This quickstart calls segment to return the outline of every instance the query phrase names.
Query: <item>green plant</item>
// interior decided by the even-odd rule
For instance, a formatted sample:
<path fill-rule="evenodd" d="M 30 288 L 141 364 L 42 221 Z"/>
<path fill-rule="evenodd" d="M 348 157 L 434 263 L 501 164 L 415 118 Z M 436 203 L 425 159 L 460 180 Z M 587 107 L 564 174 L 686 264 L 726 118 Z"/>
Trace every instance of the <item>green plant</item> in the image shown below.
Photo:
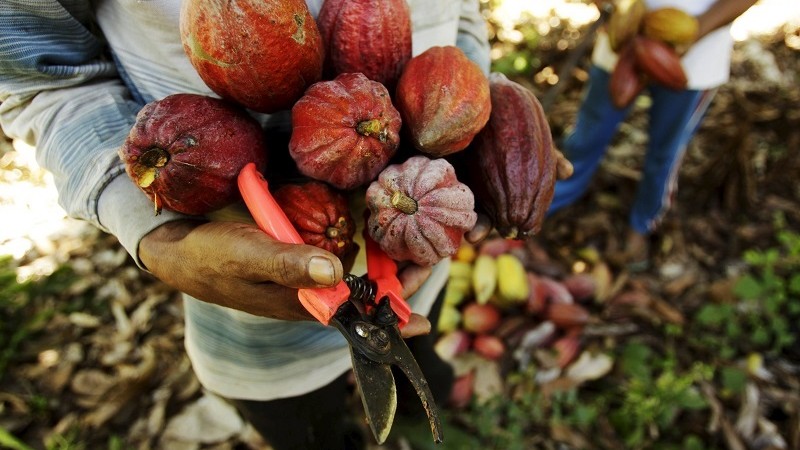
<path fill-rule="evenodd" d="M 720 348 L 722 359 L 728 359 L 751 352 L 758 352 L 776 356 L 797 346 L 798 340 L 796 329 L 792 330 L 800 320 L 800 234 L 787 229 L 785 218 L 779 214 L 775 217 L 776 245 L 763 250 L 753 249 L 745 251 L 741 259 L 750 266 L 748 272 L 736 280 L 733 290 L 735 297 L 734 302 L 718 304 L 710 303 L 700 308 L 694 318 L 700 328 L 695 339 L 696 343 L 709 349 Z"/>
<path fill-rule="evenodd" d="M 619 387 L 619 394 L 611 403 L 610 420 L 628 448 L 649 448 L 657 442 L 665 446 L 675 439 L 686 444 L 686 436 L 669 436 L 669 432 L 679 415 L 685 412 L 707 408 L 707 404 L 695 385 L 699 382 L 710 379 L 714 369 L 704 364 L 696 363 L 687 371 L 680 371 L 673 355 L 660 356 L 642 344 L 630 343 L 623 348 L 622 369 L 629 376 Z"/>
<path fill-rule="evenodd" d="M 21 281 L 17 281 L 16 263 L 10 256 L 2 255 L 0 259 L 0 380 L 5 374 L 5 369 L 15 356 L 21 344 L 43 328 L 47 321 L 54 314 L 54 310 L 46 305 L 45 299 L 49 296 L 60 292 L 74 280 L 74 273 L 67 267 L 60 268 L 49 276 L 44 278 Z"/>

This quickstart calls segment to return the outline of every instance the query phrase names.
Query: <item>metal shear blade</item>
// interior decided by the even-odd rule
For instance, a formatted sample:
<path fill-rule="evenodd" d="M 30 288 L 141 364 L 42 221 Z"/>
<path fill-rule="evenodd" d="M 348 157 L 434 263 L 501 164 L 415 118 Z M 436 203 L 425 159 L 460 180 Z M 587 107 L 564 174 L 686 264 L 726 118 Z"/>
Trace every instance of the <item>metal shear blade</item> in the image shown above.
<path fill-rule="evenodd" d="M 432 394 L 425 378 L 414 357 L 401 337 L 397 324 L 397 318 L 389 305 L 388 299 L 383 297 L 368 316 L 364 316 L 352 301 L 343 304 L 331 320 L 349 342 L 355 377 L 361 392 L 362 402 L 368 417 L 370 426 L 377 443 L 382 444 L 388 436 L 393 422 L 397 405 L 397 393 L 394 379 L 391 369 L 392 364 L 399 367 L 408 378 L 420 399 L 426 412 L 435 442 L 440 443 L 443 439 L 440 422 Z"/>

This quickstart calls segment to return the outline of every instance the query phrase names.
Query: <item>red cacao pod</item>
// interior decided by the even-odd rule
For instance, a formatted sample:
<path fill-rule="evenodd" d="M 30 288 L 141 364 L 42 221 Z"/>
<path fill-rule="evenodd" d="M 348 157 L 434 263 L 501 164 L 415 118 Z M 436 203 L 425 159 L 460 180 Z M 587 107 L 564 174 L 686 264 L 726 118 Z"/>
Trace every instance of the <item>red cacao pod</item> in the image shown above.
<path fill-rule="evenodd" d="M 183 0 L 180 16 L 180 33 L 184 49 L 192 64 L 206 85 L 221 97 L 232 100 L 256 111 L 269 113 L 290 108 L 309 85 L 321 79 L 324 54 L 321 36 L 304 0 Z"/>
<path fill-rule="evenodd" d="M 475 194 L 477 203 L 494 221 L 495 226 L 503 237 L 522 239 L 538 232 L 553 197 L 556 175 L 556 156 L 548 123 L 541 105 L 530 90 L 498 73 L 492 73 L 490 77 L 492 112 L 489 121 L 463 156 L 469 172 L 466 181 Z"/>
<path fill-rule="evenodd" d="M 162 207 L 178 212 L 195 215 L 204 214 L 228 205 L 238 199 L 237 176 L 243 166 L 253 161 L 259 170 L 264 170 L 267 156 L 261 126 L 244 109 L 223 100 L 196 94 L 181 93 L 148 103 L 139 112 L 126 140 L 119 150 L 119 155 L 125 164 L 126 172 L 141 190 L 154 202 L 157 214 Z"/>
<path fill-rule="evenodd" d="M 334 80 L 314 83 L 292 108 L 292 133 L 289 145 L 290 154 L 303 174 L 328 183 L 340 189 L 352 189 L 374 180 L 395 153 L 399 144 L 401 121 L 399 114 L 392 104 L 389 92 L 381 83 L 367 79 L 363 74 L 342 74 Z"/>
<path fill-rule="evenodd" d="M 377 180 L 371 183 L 365 196 L 370 212 L 368 223 L 368 233 L 392 259 L 401 261 L 408 260 L 420 265 L 431 265 L 456 253 L 460 246 L 464 233 L 474 227 L 477 217 L 474 208 L 474 196 L 468 187 L 457 180 L 454 169 L 450 163 L 443 159 L 432 159 L 420 155 L 409 158 L 402 164 L 390 165 L 381 172 Z"/>
<path fill-rule="evenodd" d="M 483 334 L 491 332 L 499 326 L 502 317 L 499 309 L 495 306 L 491 304 L 481 304 L 474 302 L 466 305 L 462 311 L 462 322 L 464 330 L 473 333 Z"/>
<path fill-rule="evenodd" d="M 471 61 L 459 48 L 452 46 L 431 48 L 411 59 L 406 65 L 397 85 L 395 102 L 414 146 L 425 154 L 440 157 L 465 149 L 488 120 L 492 105 L 490 98 L 488 80 L 478 65 Z"/>
<path fill-rule="evenodd" d="M 636 64 L 636 58 L 632 43 L 624 47 L 620 53 L 616 64 L 609 80 L 609 85 L 610 95 L 612 102 L 616 107 L 621 109 L 626 107 L 639 95 L 646 85 L 645 78 L 639 71 Z"/>
<path fill-rule="evenodd" d="M 384 84 L 388 89 L 393 90 L 405 64 L 411 59 L 412 55 L 410 10 L 405 0 L 326 0 L 322 5 L 317 21 L 326 51 L 325 70 L 331 77 L 344 73 L 362 73 L 370 79 Z"/>
<path fill-rule="evenodd" d="M 634 38 L 633 45 L 637 67 L 652 80 L 668 88 L 676 90 L 686 89 L 688 80 L 682 66 L 680 57 L 673 48 L 664 42 L 639 35 Z"/>
<path fill-rule="evenodd" d="M 313 245 L 328 251 L 341 258 L 353 248 L 353 236 L 356 226 L 350 211 L 346 197 L 323 183 L 314 181 L 301 184 L 288 184 L 280 187 L 272 194 L 306 244 Z"/>
<path fill-rule="evenodd" d="M 550 303 L 547 308 L 544 315 L 545 320 L 551 321 L 557 326 L 561 328 L 569 328 L 586 325 L 590 317 L 589 311 L 577 304 L 573 303 Z"/>
<path fill-rule="evenodd" d="M 474 338 L 473 347 L 477 354 L 488 360 L 495 361 L 502 358 L 506 351 L 506 346 L 503 340 L 496 336 L 484 334 L 479 334 Z"/>

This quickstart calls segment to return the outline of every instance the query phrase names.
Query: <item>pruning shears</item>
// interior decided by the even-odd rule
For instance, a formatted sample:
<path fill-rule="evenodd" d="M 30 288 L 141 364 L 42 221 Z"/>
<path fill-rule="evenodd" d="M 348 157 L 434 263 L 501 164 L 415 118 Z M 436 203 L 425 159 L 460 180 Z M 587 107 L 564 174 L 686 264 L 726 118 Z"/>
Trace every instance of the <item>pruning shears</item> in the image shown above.
<path fill-rule="evenodd" d="M 355 378 L 361 392 L 362 401 L 373 435 L 379 444 L 384 443 L 391 429 L 397 405 L 397 393 L 391 365 L 399 367 L 411 382 L 425 409 L 435 443 L 440 443 L 443 439 L 440 420 L 434 399 L 427 382 L 414 357 L 403 340 L 399 330 L 408 323 L 412 310 L 401 294 L 402 287 L 397 277 L 397 266 L 364 231 L 367 263 L 366 278 L 347 273 L 335 287 L 314 289 L 299 289 L 298 297 L 302 305 L 321 323 L 336 327 L 345 337 L 349 345 Z M 238 177 L 238 186 L 243 199 L 259 228 L 275 239 L 287 243 L 300 244 L 304 242 L 270 192 L 268 182 L 251 162 L 241 170 Z"/>

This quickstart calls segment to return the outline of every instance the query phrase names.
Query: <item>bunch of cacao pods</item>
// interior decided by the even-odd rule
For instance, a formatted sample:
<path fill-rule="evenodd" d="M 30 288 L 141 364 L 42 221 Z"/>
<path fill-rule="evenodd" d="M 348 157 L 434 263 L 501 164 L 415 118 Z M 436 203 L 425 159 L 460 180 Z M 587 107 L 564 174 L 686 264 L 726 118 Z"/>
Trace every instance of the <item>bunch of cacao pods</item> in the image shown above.
<path fill-rule="evenodd" d="M 555 268 L 551 259 L 535 242 L 492 238 L 476 246 L 465 244 L 460 247 L 451 264 L 450 275 L 437 328 L 441 334 L 434 348 L 443 359 L 456 363 L 461 359 L 476 356 L 508 367 L 512 365 L 524 366 L 535 361 L 541 369 L 563 370 L 574 361 L 582 350 L 583 329 L 592 319 L 587 303 L 596 299 L 604 283 L 594 271 L 567 273 Z M 473 381 L 470 373 L 462 373 L 453 393 L 455 407 L 463 403 Z"/>
<path fill-rule="evenodd" d="M 457 253 L 464 234 L 475 225 L 478 211 L 487 214 L 504 237 L 520 239 L 538 232 L 554 191 L 556 158 L 547 120 L 538 101 L 529 90 L 497 73 L 488 76 L 456 46 L 433 47 L 413 57 L 410 12 L 405 0 L 326 0 L 316 21 L 303 0 L 185 0 L 180 15 L 180 32 L 185 52 L 201 79 L 220 99 L 194 94 L 181 94 L 154 101 L 142 110 L 127 142 L 119 151 L 131 177 L 156 205 L 188 214 L 206 214 L 236 201 L 236 173 L 250 160 L 262 170 L 279 161 L 290 161 L 307 182 L 291 181 L 292 187 L 276 198 L 307 242 L 341 254 L 349 249 L 354 225 L 345 197 L 365 190 L 369 234 L 390 257 L 428 266 Z M 286 150 L 264 140 L 247 111 L 265 113 L 291 110 L 291 136 Z M 227 113 L 209 117 L 208 105 Z"/>
<path fill-rule="evenodd" d="M 674 90 L 686 89 L 688 79 L 682 67 L 680 55 L 696 40 L 698 31 L 698 22 L 695 17 L 678 8 L 668 7 L 647 11 L 643 0 L 627 0 L 619 3 L 609 20 L 607 29 L 610 47 L 618 54 L 618 60 L 611 75 L 609 86 L 612 101 L 617 108 L 625 108 L 636 98 L 650 80 Z"/>

